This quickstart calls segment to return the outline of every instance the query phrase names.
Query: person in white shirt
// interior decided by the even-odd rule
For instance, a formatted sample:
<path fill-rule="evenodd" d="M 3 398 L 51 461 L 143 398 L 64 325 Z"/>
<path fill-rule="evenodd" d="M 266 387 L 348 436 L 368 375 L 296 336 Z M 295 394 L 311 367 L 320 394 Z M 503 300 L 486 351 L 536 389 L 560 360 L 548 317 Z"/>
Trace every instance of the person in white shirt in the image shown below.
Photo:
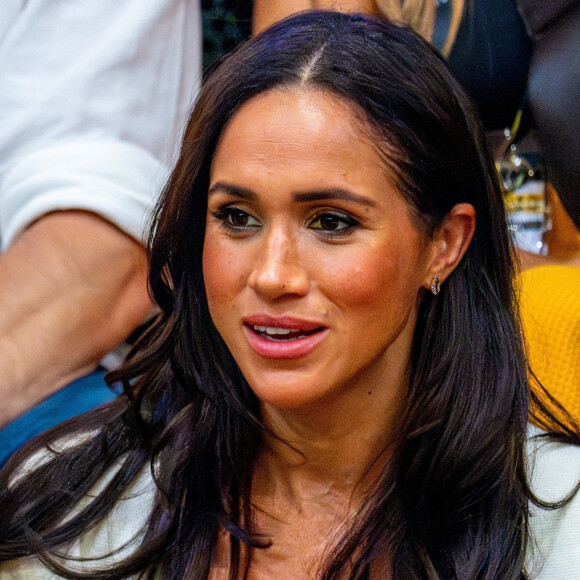
<path fill-rule="evenodd" d="M 184 119 L 201 83 L 202 51 L 201 13 L 198 0 L 3 0 L 0 16 L 0 390 L 0 426 L 13 425 L 18 416 L 58 390 L 93 371 L 104 356 L 118 346 L 146 318 L 152 306 L 146 286 L 146 255 L 142 240 L 148 212 L 160 192 L 179 141 Z M 6 431 L 0 431 L 0 460 L 11 451 L 12 441 Z"/>

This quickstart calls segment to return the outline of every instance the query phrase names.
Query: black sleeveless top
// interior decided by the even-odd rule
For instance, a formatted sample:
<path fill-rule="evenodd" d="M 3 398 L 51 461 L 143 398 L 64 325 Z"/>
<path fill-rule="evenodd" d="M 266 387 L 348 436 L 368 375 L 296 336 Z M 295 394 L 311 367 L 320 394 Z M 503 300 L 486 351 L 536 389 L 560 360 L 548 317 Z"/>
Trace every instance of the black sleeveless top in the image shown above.
<path fill-rule="evenodd" d="M 466 0 L 464 16 L 451 52 L 448 58 L 448 64 L 456 77 L 477 105 L 486 130 L 501 129 L 511 126 L 517 111 L 523 101 L 532 53 L 533 43 L 527 32 L 521 16 L 512 0 Z M 432 42 L 440 49 L 443 44 L 448 30 L 450 15 L 449 1 L 439 0 L 436 25 Z"/>

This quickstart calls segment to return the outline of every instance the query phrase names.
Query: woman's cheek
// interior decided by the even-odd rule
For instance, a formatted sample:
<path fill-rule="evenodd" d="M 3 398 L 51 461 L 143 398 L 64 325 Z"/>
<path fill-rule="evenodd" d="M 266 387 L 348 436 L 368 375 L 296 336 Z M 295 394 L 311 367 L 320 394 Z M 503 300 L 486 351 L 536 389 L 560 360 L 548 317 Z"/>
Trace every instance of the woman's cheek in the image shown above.
<path fill-rule="evenodd" d="M 219 302 L 232 291 L 235 285 L 235 278 L 239 276 L 239 269 L 236 268 L 236 253 L 225 243 L 211 236 L 206 239 L 203 254 L 203 273 L 208 303 L 211 309 L 212 304 Z"/>
<path fill-rule="evenodd" d="M 393 277 L 392 270 L 384 260 L 376 256 L 376 252 L 371 251 L 366 253 L 352 255 L 340 260 L 323 263 L 323 284 L 327 294 L 333 295 L 338 301 L 353 304 L 368 305 L 376 302 L 379 296 L 383 295 L 394 284 L 389 280 Z"/>

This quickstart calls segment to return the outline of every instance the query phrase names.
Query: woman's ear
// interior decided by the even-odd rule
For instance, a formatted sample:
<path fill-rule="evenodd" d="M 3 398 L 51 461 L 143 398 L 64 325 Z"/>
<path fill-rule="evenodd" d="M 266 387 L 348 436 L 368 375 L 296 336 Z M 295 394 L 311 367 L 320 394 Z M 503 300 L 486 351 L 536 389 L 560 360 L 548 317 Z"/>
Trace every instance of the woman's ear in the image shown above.
<path fill-rule="evenodd" d="M 468 248 L 473 238 L 476 225 L 476 216 L 475 209 L 471 204 L 461 203 L 454 206 L 441 223 L 432 236 L 433 252 L 427 280 L 424 281 L 424 286 L 436 294 L 439 290 L 439 285 L 450 275 L 460 262 Z"/>

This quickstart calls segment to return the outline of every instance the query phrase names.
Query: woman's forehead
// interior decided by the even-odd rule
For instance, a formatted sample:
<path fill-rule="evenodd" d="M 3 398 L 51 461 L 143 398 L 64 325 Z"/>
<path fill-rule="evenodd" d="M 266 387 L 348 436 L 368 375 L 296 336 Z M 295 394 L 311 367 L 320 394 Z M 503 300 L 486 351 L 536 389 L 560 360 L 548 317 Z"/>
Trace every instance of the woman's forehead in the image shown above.
<path fill-rule="evenodd" d="M 292 90 L 272 90 L 259 94 L 243 105 L 233 116 L 221 135 L 213 158 L 212 167 L 219 161 L 223 162 L 225 157 L 230 159 L 251 158 L 254 163 L 281 157 L 288 163 L 314 164 L 319 162 L 348 163 L 355 157 L 372 158 L 373 162 L 383 164 L 376 150 L 376 138 L 369 138 L 369 130 L 363 130 L 360 119 L 349 102 L 330 93 L 298 87 Z"/>
<path fill-rule="evenodd" d="M 369 146 L 369 153 L 392 171 L 392 159 L 401 159 L 401 154 L 393 149 L 393 139 L 387 139 L 370 120 L 362 107 L 353 101 L 326 89 L 308 85 L 291 85 L 268 89 L 254 96 L 244 103 L 232 116 L 221 132 L 212 160 L 212 166 L 217 156 L 223 154 L 222 144 L 235 134 L 238 146 L 255 149 L 261 143 L 265 154 L 271 153 L 274 147 L 293 145 L 315 148 L 311 153 L 315 155 L 332 148 L 337 151 L 342 147 L 342 153 L 350 154 L 352 142 L 363 142 Z"/>

